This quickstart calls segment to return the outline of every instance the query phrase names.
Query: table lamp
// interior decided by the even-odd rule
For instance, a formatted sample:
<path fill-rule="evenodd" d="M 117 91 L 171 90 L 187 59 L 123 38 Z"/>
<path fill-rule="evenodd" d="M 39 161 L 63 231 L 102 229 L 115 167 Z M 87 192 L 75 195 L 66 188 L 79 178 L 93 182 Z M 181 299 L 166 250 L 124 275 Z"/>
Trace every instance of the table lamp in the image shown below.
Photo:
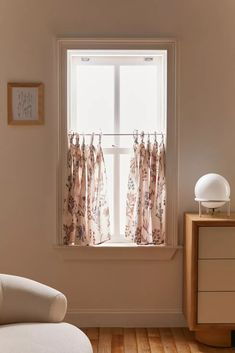
<path fill-rule="evenodd" d="M 199 217 L 202 213 L 202 206 L 210 210 L 213 215 L 216 209 L 219 208 L 226 204 L 227 204 L 227 215 L 230 216 L 230 186 L 227 180 L 222 176 L 218 174 L 214 173 L 209 173 L 200 177 L 195 186 L 195 199 L 199 204 Z"/>

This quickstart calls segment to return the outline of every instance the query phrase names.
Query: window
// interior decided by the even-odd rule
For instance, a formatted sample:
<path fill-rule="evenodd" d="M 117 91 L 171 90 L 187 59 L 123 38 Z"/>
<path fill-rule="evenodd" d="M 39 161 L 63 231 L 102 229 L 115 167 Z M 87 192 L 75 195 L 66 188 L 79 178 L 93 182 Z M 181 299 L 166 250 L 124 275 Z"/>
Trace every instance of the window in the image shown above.
<path fill-rule="evenodd" d="M 67 131 L 75 131 L 86 134 L 100 131 L 110 136 L 103 136 L 102 145 L 105 156 L 109 187 L 109 202 L 111 214 L 111 233 L 113 242 L 125 242 L 124 232 L 125 226 L 126 192 L 129 168 L 130 154 L 132 150 L 133 140 L 132 134 L 134 130 L 149 132 L 162 132 L 167 135 L 167 155 L 173 169 L 177 168 L 173 162 L 171 150 L 175 143 L 173 131 L 168 129 L 175 129 L 174 104 L 174 98 L 170 92 L 174 90 L 174 83 L 172 69 L 170 62 L 173 58 L 170 45 L 160 45 L 156 42 L 152 49 L 138 49 L 130 43 L 127 50 L 125 40 L 123 44 L 124 49 L 119 49 L 119 44 L 112 40 L 112 45 L 106 43 L 107 48 L 103 49 L 95 48 L 98 44 L 96 40 L 91 43 L 89 49 L 85 49 L 90 43 L 83 44 L 82 40 L 65 41 L 60 43 L 61 57 L 61 97 L 60 113 L 61 121 L 61 146 L 60 154 L 61 166 L 63 165 L 65 136 Z M 167 236 L 169 245 L 176 243 L 174 239 L 174 229 L 175 225 L 173 220 L 172 225 L 167 225 Z M 176 185 L 172 185 L 170 175 L 167 179 L 167 187 L 168 195 L 173 195 L 173 190 Z M 175 213 L 173 202 L 167 202 L 167 215 Z M 103 40 L 101 47 L 104 47 L 105 40 Z M 61 174 L 63 181 L 63 166 Z M 169 121 L 170 116 L 174 121 Z M 85 141 L 90 141 L 88 136 Z M 117 43 L 118 49 L 114 48 Z"/>

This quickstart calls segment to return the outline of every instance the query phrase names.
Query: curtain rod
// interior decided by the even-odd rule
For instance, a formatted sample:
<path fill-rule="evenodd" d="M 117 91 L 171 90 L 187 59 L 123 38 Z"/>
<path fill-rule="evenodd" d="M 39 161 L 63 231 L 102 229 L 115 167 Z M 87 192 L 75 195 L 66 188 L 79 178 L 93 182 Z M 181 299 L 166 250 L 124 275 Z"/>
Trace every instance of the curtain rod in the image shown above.
<path fill-rule="evenodd" d="M 164 133 L 143 133 L 145 134 L 139 133 L 107 133 L 93 133 L 95 134 L 89 133 L 84 133 L 86 134 L 75 132 L 71 132 L 67 133 L 70 135 L 77 134 L 84 136 L 101 136 L 99 135 L 106 136 L 136 136 L 136 135 L 140 136 L 144 135 L 151 136 L 159 135 L 161 136 L 166 134 Z"/>

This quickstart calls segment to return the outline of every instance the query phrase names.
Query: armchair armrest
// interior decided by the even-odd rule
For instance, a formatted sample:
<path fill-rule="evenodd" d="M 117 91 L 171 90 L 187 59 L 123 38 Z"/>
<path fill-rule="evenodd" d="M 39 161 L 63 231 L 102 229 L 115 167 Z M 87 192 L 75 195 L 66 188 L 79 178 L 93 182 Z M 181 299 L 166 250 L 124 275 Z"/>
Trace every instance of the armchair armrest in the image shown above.
<path fill-rule="evenodd" d="M 21 322 L 59 322 L 63 320 L 67 309 L 67 301 L 65 296 L 57 290 L 32 280 L 16 276 L 0 274 L 0 324 L 7 324 Z"/>

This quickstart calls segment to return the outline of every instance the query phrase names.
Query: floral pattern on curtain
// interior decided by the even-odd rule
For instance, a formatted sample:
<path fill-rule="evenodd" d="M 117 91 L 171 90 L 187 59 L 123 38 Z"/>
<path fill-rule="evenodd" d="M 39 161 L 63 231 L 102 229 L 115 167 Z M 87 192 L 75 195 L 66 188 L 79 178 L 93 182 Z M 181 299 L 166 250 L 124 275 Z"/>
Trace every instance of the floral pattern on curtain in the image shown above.
<path fill-rule="evenodd" d="M 68 141 L 67 168 L 67 179 L 64 198 L 63 221 L 63 241 L 65 245 L 82 245 L 80 246 L 95 245 L 110 240 L 110 229 L 109 208 L 107 198 L 107 181 L 106 172 L 102 148 L 100 142 L 96 149 L 93 144 L 93 137 L 90 145 L 86 145 L 83 139 L 82 145 L 79 144 L 79 134 L 68 134 Z"/>
<path fill-rule="evenodd" d="M 142 139 L 141 143 L 138 143 L 137 139 L 135 140 L 132 157 L 130 163 L 130 169 L 128 181 L 128 185 L 126 209 L 126 221 L 125 236 L 138 244 L 143 245 L 151 244 L 160 245 L 166 244 L 165 224 L 166 222 L 166 189 L 165 166 L 165 149 L 164 140 L 162 136 L 162 140 L 159 145 L 156 139 L 153 144 L 148 141 L 146 145 Z"/>

